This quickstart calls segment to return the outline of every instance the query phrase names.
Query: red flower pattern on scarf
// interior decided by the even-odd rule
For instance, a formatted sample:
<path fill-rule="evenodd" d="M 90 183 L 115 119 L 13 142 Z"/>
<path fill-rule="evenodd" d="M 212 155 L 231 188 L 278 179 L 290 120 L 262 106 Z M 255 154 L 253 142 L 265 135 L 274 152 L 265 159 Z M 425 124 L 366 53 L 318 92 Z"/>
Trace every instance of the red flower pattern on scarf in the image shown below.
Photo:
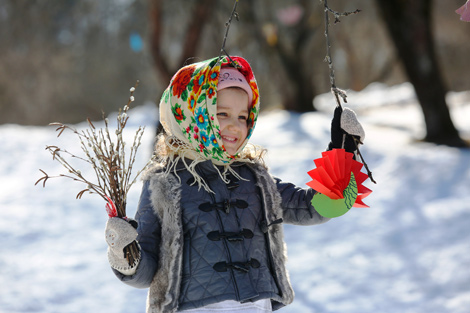
<path fill-rule="evenodd" d="M 180 106 L 175 108 L 175 113 L 174 115 L 176 119 L 180 121 L 184 120 L 184 116 Z"/>
<path fill-rule="evenodd" d="M 174 79 L 172 82 L 171 86 L 173 87 L 173 96 L 181 97 L 182 94 L 191 80 L 192 75 L 196 67 L 192 66 L 188 66 L 183 68 L 175 74 Z"/>
<path fill-rule="evenodd" d="M 205 75 L 203 71 L 202 71 L 197 74 L 196 75 L 193 80 L 193 85 L 194 83 L 193 90 L 194 94 L 199 94 L 201 87 L 204 84 L 205 80 Z"/>
<path fill-rule="evenodd" d="M 219 73 L 214 67 L 209 73 L 208 76 L 208 82 L 211 83 L 216 84 L 216 81 L 218 81 Z"/>

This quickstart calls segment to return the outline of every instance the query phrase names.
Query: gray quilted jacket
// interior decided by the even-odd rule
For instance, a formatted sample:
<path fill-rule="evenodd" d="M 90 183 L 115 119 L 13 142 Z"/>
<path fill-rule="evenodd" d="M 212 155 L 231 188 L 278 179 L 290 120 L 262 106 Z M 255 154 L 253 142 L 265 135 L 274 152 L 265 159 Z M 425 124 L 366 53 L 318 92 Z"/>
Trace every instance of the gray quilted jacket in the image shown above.
<path fill-rule="evenodd" d="M 226 300 L 233 300 L 244 302 L 270 298 L 274 311 L 294 301 L 294 295 L 285 265 L 286 253 L 281 222 L 302 225 L 315 225 L 329 220 L 320 216 L 310 204 L 315 191 L 301 189 L 272 177 L 263 166 L 256 164 L 236 164 L 231 167 L 245 180 L 238 180 L 232 176 L 228 185 L 224 183 L 210 161 L 197 164 L 197 171 L 215 193 L 210 193 L 194 184 L 192 176 L 182 165 L 178 167 L 178 177 L 172 174 L 164 176 L 158 168 L 144 175 L 144 185 L 136 217 L 138 224 L 138 239 L 142 252 L 142 258 L 134 275 L 126 276 L 114 271 L 121 281 L 138 288 L 149 288 L 146 312 L 165 313 L 195 308 Z"/>

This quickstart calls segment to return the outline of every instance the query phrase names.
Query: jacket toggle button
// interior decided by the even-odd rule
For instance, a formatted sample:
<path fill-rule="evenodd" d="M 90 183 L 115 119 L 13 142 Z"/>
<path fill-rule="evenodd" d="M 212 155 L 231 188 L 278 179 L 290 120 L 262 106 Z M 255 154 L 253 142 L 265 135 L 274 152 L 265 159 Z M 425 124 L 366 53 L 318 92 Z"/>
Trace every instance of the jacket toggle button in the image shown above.
<path fill-rule="evenodd" d="M 250 269 L 250 265 L 253 268 L 259 268 L 260 266 L 260 262 L 253 258 L 251 260 L 244 263 L 242 262 L 234 262 L 230 263 L 224 262 L 220 262 L 216 263 L 213 267 L 215 271 L 220 272 L 225 272 L 229 269 L 233 269 L 238 271 L 247 273 Z"/>
<path fill-rule="evenodd" d="M 281 218 L 278 219 L 269 224 L 266 221 L 266 220 L 261 221 L 259 225 L 261 230 L 263 233 L 267 233 L 269 229 L 271 226 L 283 223 L 283 219 Z"/>
<path fill-rule="evenodd" d="M 241 209 L 244 209 L 248 207 L 248 203 L 247 202 L 243 200 L 238 199 L 234 201 L 224 200 L 223 202 L 213 203 L 207 202 L 200 205 L 199 204 L 199 209 L 204 212 L 210 212 L 210 211 L 218 209 L 223 211 L 228 214 L 230 212 L 230 208 L 235 207 L 237 207 Z"/>
<path fill-rule="evenodd" d="M 218 241 L 223 238 L 228 240 L 229 241 L 242 241 L 246 238 L 247 239 L 252 239 L 254 235 L 252 231 L 248 229 L 243 229 L 242 231 L 238 233 L 232 232 L 224 232 L 214 231 L 210 232 L 207 236 L 209 240 L 214 241 Z"/>

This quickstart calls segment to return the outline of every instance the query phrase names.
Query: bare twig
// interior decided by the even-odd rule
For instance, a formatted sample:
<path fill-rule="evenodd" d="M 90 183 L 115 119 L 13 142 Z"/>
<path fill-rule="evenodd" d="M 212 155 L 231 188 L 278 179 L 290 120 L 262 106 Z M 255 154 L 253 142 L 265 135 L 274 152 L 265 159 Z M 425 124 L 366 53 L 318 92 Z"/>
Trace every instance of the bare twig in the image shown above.
<path fill-rule="evenodd" d="M 68 178 L 78 182 L 86 184 L 86 188 L 78 192 L 75 198 L 79 199 L 87 192 L 97 194 L 106 201 L 110 198 L 115 205 L 118 217 L 125 218 L 127 195 L 131 187 L 145 168 L 150 164 L 151 160 L 130 179 L 137 152 L 145 129 L 140 126 L 135 135 L 133 143 L 130 149 L 130 155 L 126 159 L 126 144 L 122 136 L 129 117 L 127 113 L 134 98 L 133 94 L 138 83 L 131 88 L 128 102 L 119 112 L 117 118 L 117 127 L 114 141 L 110 132 L 108 119 L 103 115 L 105 125 L 104 129 L 97 129 L 90 119 L 87 119 L 89 129 L 79 131 L 72 127 L 61 123 L 51 123 L 52 127 L 57 125 L 58 137 L 66 130 L 70 130 L 78 136 L 85 157 L 78 156 L 57 146 L 46 146 L 46 150 L 50 152 L 54 160 L 58 161 L 67 171 L 67 174 L 61 174 L 57 176 L 50 176 L 44 171 L 40 169 L 44 176 L 39 179 L 35 184 L 42 182 L 44 188 L 47 180 L 51 178 L 62 177 Z M 97 182 L 93 182 L 88 178 L 83 176 L 82 172 L 74 167 L 65 156 L 87 163 L 92 166 Z M 134 264 L 139 252 L 136 243 L 125 248 L 126 257 L 130 265 Z"/>
<path fill-rule="evenodd" d="M 335 97 L 337 106 L 341 107 L 341 103 L 340 98 L 347 104 L 347 96 L 346 92 L 336 87 L 335 76 L 333 62 L 331 54 L 331 49 L 329 31 L 329 13 L 333 14 L 335 18 L 335 24 L 340 22 L 339 17 L 343 16 L 347 16 L 351 14 L 360 13 L 360 9 L 353 12 L 340 13 L 333 10 L 328 6 L 328 0 L 323 0 L 324 4 L 325 28 L 326 48 L 326 52 L 325 61 L 327 62 L 329 69 L 329 74 L 331 89 L 331 91 Z"/>
<path fill-rule="evenodd" d="M 345 91 L 340 89 L 336 86 L 335 77 L 334 67 L 333 62 L 331 55 L 331 49 L 329 31 L 329 14 L 333 14 L 334 18 L 335 18 L 334 23 L 340 22 L 340 17 L 348 16 L 352 14 L 356 14 L 362 11 L 358 9 L 351 12 L 338 12 L 331 9 L 328 5 L 328 0 L 319 0 L 324 2 L 325 29 L 326 47 L 326 52 L 325 61 L 327 62 L 329 69 L 329 74 L 331 89 L 331 91 L 334 96 L 338 107 L 342 108 L 341 100 L 345 103 L 347 103 L 347 95 Z M 373 183 L 376 183 L 372 176 L 372 172 L 370 171 L 368 166 L 359 150 L 359 141 L 358 143 L 355 138 L 354 142 L 356 146 L 358 154 L 360 157 L 369 177 Z"/>
<path fill-rule="evenodd" d="M 43 187 L 45 187 L 45 182 L 46 184 L 47 179 L 49 179 L 49 177 L 47 173 L 40 169 L 39 169 L 44 175 L 45 176 L 41 178 L 36 181 L 35 185 L 36 185 L 41 181 L 43 181 Z"/>
<path fill-rule="evenodd" d="M 224 54 L 228 57 L 230 61 L 233 66 L 237 67 L 237 64 L 232 60 L 230 56 L 225 49 L 226 39 L 227 41 L 228 34 L 232 21 L 232 20 L 234 16 L 238 22 L 239 20 L 239 15 L 237 11 L 236 13 L 236 10 L 239 0 L 235 0 L 235 2 L 230 16 L 228 21 L 227 21 L 225 25 L 226 29 L 221 49 L 220 50 L 219 57 L 219 61 L 222 56 L 222 54 Z"/>
<path fill-rule="evenodd" d="M 369 168 L 362 155 L 359 148 L 359 140 L 353 137 L 354 138 L 354 142 L 356 146 L 357 153 L 361 159 L 362 163 L 363 163 L 365 168 L 367 172 L 367 174 L 371 181 L 375 184 L 376 184 L 376 182 L 373 178 L 372 173 Z"/>
<path fill-rule="evenodd" d="M 335 11 L 330 8 L 329 7 L 327 3 L 326 2 L 325 7 L 328 11 L 334 15 L 335 19 L 334 24 L 339 23 L 340 21 L 339 17 L 341 17 L 348 16 L 352 14 L 356 14 L 362 11 L 358 9 L 354 10 L 356 11 L 346 12 L 339 12 Z M 327 0 L 324 1 L 327 2 Z"/>

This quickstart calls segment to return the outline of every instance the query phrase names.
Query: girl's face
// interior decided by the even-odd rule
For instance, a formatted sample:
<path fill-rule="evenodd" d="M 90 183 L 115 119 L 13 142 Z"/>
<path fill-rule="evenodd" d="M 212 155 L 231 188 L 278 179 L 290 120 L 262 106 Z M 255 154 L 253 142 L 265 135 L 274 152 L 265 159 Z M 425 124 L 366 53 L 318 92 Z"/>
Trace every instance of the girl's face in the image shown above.
<path fill-rule="evenodd" d="M 229 154 L 234 155 L 245 140 L 248 133 L 248 127 L 247 123 L 249 115 L 248 104 L 248 96 L 246 92 L 239 88 L 227 88 L 217 92 L 217 117 L 219 122 L 221 135 L 225 149 Z"/>

